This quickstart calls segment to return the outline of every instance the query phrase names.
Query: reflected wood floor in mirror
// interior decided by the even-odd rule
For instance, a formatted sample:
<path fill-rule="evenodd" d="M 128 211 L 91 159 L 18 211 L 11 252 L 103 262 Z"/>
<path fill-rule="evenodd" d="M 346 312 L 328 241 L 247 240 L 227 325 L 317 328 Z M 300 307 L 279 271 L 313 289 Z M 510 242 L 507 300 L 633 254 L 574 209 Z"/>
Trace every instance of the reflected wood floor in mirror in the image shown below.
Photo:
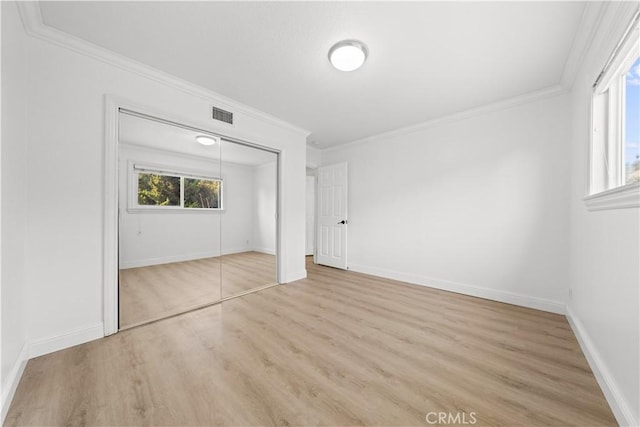
<path fill-rule="evenodd" d="M 215 302 L 223 298 L 242 293 L 254 288 L 276 282 L 276 256 L 253 251 L 217 257 L 119 270 L 119 292 L 120 328 L 125 328 L 149 321 L 183 312 L 202 305 Z"/>
<path fill-rule="evenodd" d="M 529 426 L 595 426 L 616 425 L 612 414 L 564 316 L 309 264 L 307 279 L 275 287 L 28 361 L 5 425 L 403 425 L 426 426 L 426 414 L 432 412 L 473 415 L 478 425 Z"/>

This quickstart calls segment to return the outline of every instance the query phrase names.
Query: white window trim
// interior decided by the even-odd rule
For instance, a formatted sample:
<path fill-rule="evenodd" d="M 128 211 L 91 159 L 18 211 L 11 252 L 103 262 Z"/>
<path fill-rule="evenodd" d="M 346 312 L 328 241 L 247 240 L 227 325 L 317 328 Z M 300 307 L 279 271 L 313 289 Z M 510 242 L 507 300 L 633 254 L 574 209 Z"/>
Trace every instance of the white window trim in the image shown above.
<path fill-rule="evenodd" d="M 634 63 L 638 56 L 639 49 L 638 34 L 639 30 L 636 16 L 628 32 L 629 36 L 620 46 L 612 60 L 607 65 L 608 69 L 600 75 L 593 91 L 592 102 L 590 140 L 589 183 L 588 193 L 583 199 L 588 211 L 615 209 L 636 208 L 640 207 L 640 183 L 625 184 L 624 148 L 624 114 L 620 118 L 623 108 L 626 70 Z M 601 120 L 596 124 L 596 109 L 606 109 L 606 114 L 597 117 Z"/>
<path fill-rule="evenodd" d="M 633 183 L 630 184 L 604 191 L 584 197 L 584 203 L 589 211 L 632 208 L 636 208 L 640 207 L 640 183 Z"/>
<path fill-rule="evenodd" d="M 167 166 L 128 161 L 129 181 L 128 189 L 129 195 L 127 209 L 127 213 L 148 213 L 159 214 L 194 213 L 220 213 L 224 212 L 224 181 L 222 177 L 209 175 L 205 172 L 183 169 L 177 169 Z M 138 183 L 137 174 L 139 172 L 178 177 L 220 181 L 220 192 L 219 196 L 220 208 L 185 208 L 183 196 L 184 192 L 184 179 L 180 179 L 180 206 L 164 206 L 142 205 L 138 205 Z"/>

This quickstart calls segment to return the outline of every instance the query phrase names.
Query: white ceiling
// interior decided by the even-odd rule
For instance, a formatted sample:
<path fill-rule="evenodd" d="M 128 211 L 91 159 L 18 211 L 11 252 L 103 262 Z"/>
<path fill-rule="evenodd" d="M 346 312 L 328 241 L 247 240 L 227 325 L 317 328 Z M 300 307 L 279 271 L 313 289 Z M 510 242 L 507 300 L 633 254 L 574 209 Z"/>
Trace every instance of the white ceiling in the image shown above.
<path fill-rule="evenodd" d="M 119 142 L 127 144 L 194 156 L 203 158 L 252 166 L 262 165 L 276 161 L 276 154 L 266 151 L 226 141 L 210 146 L 204 146 L 198 143 L 194 138 L 202 133 L 125 114 L 119 114 Z"/>
<path fill-rule="evenodd" d="M 259 109 L 311 131 L 311 138 L 321 148 L 344 143 L 559 84 L 585 5 L 580 2 L 182 2 L 40 2 L 44 23 Z M 336 42 L 348 38 L 360 39 L 368 45 L 370 54 L 363 68 L 351 73 L 343 73 L 332 68 L 327 59 L 328 50 Z"/>

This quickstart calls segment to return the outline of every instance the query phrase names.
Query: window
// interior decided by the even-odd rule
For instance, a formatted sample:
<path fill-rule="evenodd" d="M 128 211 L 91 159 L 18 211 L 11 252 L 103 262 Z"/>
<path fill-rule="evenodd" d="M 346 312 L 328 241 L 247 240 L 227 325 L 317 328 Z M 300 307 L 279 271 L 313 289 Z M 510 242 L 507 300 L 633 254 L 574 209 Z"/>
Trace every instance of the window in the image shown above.
<path fill-rule="evenodd" d="M 624 36 L 608 60 L 593 86 L 592 114 L 591 155 L 589 195 L 584 199 L 589 209 L 602 209 L 636 207 L 640 205 L 640 49 L 638 19 L 637 12 Z"/>
<path fill-rule="evenodd" d="M 150 173 L 138 172 L 138 180 L 137 195 L 138 205 L 145 206 L 181 206 L 181 197 L 180 193 L 181 181 L 180 177 L 167 175 L 163 175 L 159 173 Z"/>
<path fill-rule="evenodd" d="M 203 177 L 184 173 L 167 171 L 160 168 L 152 168 L 133 165 L 132 169 L 134 178 L 133 194 L 131 207 L 135 209 L 146 209 L 169 210 L 173 209 L 196 210 L 222 210 L 222 180 L 218 178 Z"/>
<path fill-rule="evenodd" d="M 640 57 L 638 57 L 628 70 L 625 76 L 624 136 L 625 181 L 627 184 L 640 182 Z"/>

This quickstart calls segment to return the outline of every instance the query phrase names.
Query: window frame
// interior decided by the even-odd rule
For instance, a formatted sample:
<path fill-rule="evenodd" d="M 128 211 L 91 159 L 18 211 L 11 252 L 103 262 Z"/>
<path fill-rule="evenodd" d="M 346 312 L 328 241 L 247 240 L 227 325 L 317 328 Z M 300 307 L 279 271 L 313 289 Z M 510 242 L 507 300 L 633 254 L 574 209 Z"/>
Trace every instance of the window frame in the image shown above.
<path fill-rule="evenodd" d="M 203 213 L 224 212 L 224 180 L 222 177 L 209 175 L 204 172 L 185 169 L 175 169 L 171 167 L 129 161 L 128 170 L 129 171 L 128 200 L 127 212 L 132 213 Z M 163 206 L 153 205 L 140 205 L 138 202 L 138 173 L 145 173 L 157 175 L 176 177 L 180 177 L 180 205 Z M 184 178 L 214 181 L 219 181 L 219 208 L 189 208 L 184 206 Z"/>
<path fill-rule="evenodd" d="M 626 183 L 624 151 L 625 143 L 625 94 L 626 86 L 625 79 L 627 71 L 640 55 L 639 24 L 636 16 L 609 58 L 593 86 L 591 101 L 591 108 L 588 192 L 583 199 L 588 210 L 601 210 L 640 207 L 640 183 Z"/>

